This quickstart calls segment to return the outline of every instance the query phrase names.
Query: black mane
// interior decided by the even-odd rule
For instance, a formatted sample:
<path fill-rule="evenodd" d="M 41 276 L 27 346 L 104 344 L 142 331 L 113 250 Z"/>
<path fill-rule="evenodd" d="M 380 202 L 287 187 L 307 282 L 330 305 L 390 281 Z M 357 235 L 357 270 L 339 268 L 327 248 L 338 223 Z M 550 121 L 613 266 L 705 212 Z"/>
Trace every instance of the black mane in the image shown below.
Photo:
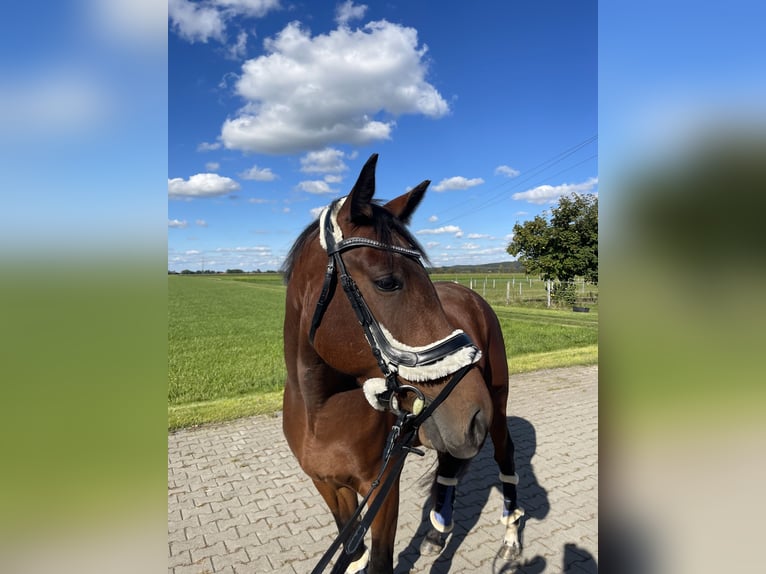
<path fill-rule="evenodd" d="M 409 230 L 404 223 L 395 217 L 377 202 L 372 202 L 373 214 L 370 224 L 375 226 L 375 234 L 378 241 L 389 245 L 396 244 L 392 241 L 397 236 L 404 240 L 405 247 L 416 250 L 427 263 L 428 259 L 421 245 Z M 305 246 L 314 236 L 318 232 L 319 220 L 317 219 L 304 229 L 292 246 L 281 268 L 285 283 L 289 282 L 299 255 Z"/>

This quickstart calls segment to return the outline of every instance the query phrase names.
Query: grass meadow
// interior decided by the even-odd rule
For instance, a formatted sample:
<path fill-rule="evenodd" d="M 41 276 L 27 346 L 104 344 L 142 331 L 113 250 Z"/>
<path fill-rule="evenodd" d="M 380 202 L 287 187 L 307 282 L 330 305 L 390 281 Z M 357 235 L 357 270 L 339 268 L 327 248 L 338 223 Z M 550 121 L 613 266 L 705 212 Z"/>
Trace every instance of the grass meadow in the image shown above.
<path fill-rule="evenodd" d="M 170 429 L 232 419 L 253 414 L 273 413 L 281 409 L 282 390 L 286 373 L 282 353 L 282 333 L 285 291 L 281 276 L 275 272 L 250 275 L 172 275 L 168 277 L 168 425 Z M 590 313 L 576 313 L 569 309 L 549 309 L 540 306 L 540 291 L 544 302 L 544 286 L 522 307 L 519 300 L 510 299 L 510 304 L 506 305 L 509 280 L 531 291 L 534 285 L 522 276 L 434 276 L 435 280 L 456 280 L 465 285 L 471 285 L 493 305 L 502 326 L 512 373 L 580 364 L 595 364 L 598 359 L 598 308 L 592 304 Z"/>

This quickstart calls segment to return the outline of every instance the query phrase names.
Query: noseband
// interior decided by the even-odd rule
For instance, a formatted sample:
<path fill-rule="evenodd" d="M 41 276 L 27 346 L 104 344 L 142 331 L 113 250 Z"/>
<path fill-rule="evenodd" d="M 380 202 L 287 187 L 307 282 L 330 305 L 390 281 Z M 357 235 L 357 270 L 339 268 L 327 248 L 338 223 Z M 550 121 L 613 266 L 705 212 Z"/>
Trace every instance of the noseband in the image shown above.
<path fill-rule="evenodd" d="M 348 273 L 340 253 L 351 249 L 365 247 L 396 253 L 410 258 L 422 265 L 420 253 L 413 249 L 387 244 L 371 239 L 359 237 L 344 238 L 337 221 L 337 215 L 345 199 L 339 199 L 323 210 L 319 220 L 320 241 L 328 254 L 328 263 L 322 289 L 312 320 L 309 339 L 313 345 L 315 334 L 335 290 L 337 268 L 341 284 L 352 306 L 374 356 L 383 374 L 385 379 L 371 379 L 365 383 L 365 394 L 372 406 L 379 410 L 391 410 L 400 414 L 400 401 L 396 396 L 411 392 L 417 395 L 412 408 L 414 416 L 420 414 L 426 404 L 426 398 L 420 390 L 410 385 L 402 385 L 398 379 L 399 373 L 410 380 L 420 382 L 439 379 L 460 371 L 465 374 L 467 367 L 480 359 L 481 353 L 468 335 L 461 330 L 457 330 L 444 339 L 422 347 L 411 347 L 398 342 L 376 319 L 363 297 L 357 285 Z M 455 387 L 453 383 L 443 390 L 449 392 Z M 442 402 L 446 396 L 437 401 Z"/>

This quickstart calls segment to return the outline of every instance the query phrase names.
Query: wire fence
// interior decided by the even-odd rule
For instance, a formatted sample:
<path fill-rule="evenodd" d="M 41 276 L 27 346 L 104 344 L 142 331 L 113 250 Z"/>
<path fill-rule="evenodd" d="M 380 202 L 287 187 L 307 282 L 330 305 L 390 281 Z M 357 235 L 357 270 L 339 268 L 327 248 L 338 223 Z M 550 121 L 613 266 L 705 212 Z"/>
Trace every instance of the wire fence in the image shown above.
<path fill-rule="evenodd" d="M 570 307 L 587 308 L 598 306 L 598 285 L 590 284 L 581 278 L 568 282 L 550 282 L 520 274 L 432 274 L 432 281 L 451 281 L 468 287 L 479 294 L 492 305 L 517 305 L 543 307 L 572 308 Z"/>

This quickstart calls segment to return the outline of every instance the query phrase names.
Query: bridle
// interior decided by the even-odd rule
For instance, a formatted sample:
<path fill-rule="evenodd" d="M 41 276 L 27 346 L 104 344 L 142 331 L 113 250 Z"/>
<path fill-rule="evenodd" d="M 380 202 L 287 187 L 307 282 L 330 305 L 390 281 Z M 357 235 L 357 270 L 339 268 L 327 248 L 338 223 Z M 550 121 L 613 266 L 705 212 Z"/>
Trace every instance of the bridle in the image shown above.
<path fill-rule="evenodd" d="M 341 545 L 345 544 L 345 551 L 338 557 L 331 574 L 344 572 L 389 492 L 398 478 L 408 453 L 413 453 L 423 456 L 424 452 L 412 446 L 417 436 L 419 427 L 449 395 L 464 376 L 481 357 L 481 353 L 468 335 L 459 329 L 443 340 L 421 347 L 408 347 L 397 343 L 376 319 L 355 282 L 348 273 L 341 254 L 355 248 L 371 248 L 407 256 L 422 265 L 421 254 L 416 250 L 359 237 L 344 238 L 337 221 L 337 215 L 345 199 L 339 199 L 323 210 L 319 220 L 320 241 L 328 255 L 327 269 L 310 327 L 309 339 L 312 344 L 325 312 L 334 294 L 338 278 L 364 332 L 365 337 L 384 376 L 384 380 L 372 379 L 365 382 L 365 395 L 375 409 L 392 411 L 398 417 L 387 438 L 380 471 L 351 517 L 312 571 L 316 574 L 323 572 Z M 399 373 L 407 373 L 407 378 L 414 381 L 436 380 L 451 375 L 450 379 L 435 398 L 429 399 L 415 386 L 403 384 L 399 381 Z M 415 394 L 411 412 L 404 411 L 400 397 L 408 393 Z M 383 383 L 374 391 L 374 401 L 368 392 L 367 385 L 376 381 Z M 372 494 L 380 486 L 380 490 L 364 515 L 360 517 Z M 394 454 L 398 455 L 384 480 L 385 473 Z"/>
<path fill-rule="evenodd" d="M 320 240 L 328 255 L 328 263 L 322 288 L 311 323 L 309 339 L 312 344 L 317 330 L 335 291 L 337 276 L 363 330 L 367 341 L 384 377 L 384 386 L 379 384 L 374 394 L 378 402 L 378 406 L 367 396 L 375 408 L 389 410 L 397 414 L 401 412 L 400 395 L 412 392 L 416 397 L 413 403 L 413 415 L 418 416 L 429 402 L 419 389 L 411 385 L 400 384 L 399 377 L 400 372 L 413 381 L 436 380 L 455 373 L 479 360 L 481 353 L 468 335 L 459 329 L 446 338 L 426 346 L 405 348 L 393 341 L 370 310 L 353 278 L 349 275 L 341 254 L 346 251 L 357 248 L 371 248 L 407 256 L 422 265 L 421 254 L 416 250 L 380 242 L 369 238 L 355 237 L 343 238 L 337 219 L 337 214 L 345 199 L 335 201 L 322 212 L 319 221 Z M 448 390 L 448 394 L 454 387 L 447 386 L 442 391 Z M 374 387 L 376 379 L 369 381 Z"/>

